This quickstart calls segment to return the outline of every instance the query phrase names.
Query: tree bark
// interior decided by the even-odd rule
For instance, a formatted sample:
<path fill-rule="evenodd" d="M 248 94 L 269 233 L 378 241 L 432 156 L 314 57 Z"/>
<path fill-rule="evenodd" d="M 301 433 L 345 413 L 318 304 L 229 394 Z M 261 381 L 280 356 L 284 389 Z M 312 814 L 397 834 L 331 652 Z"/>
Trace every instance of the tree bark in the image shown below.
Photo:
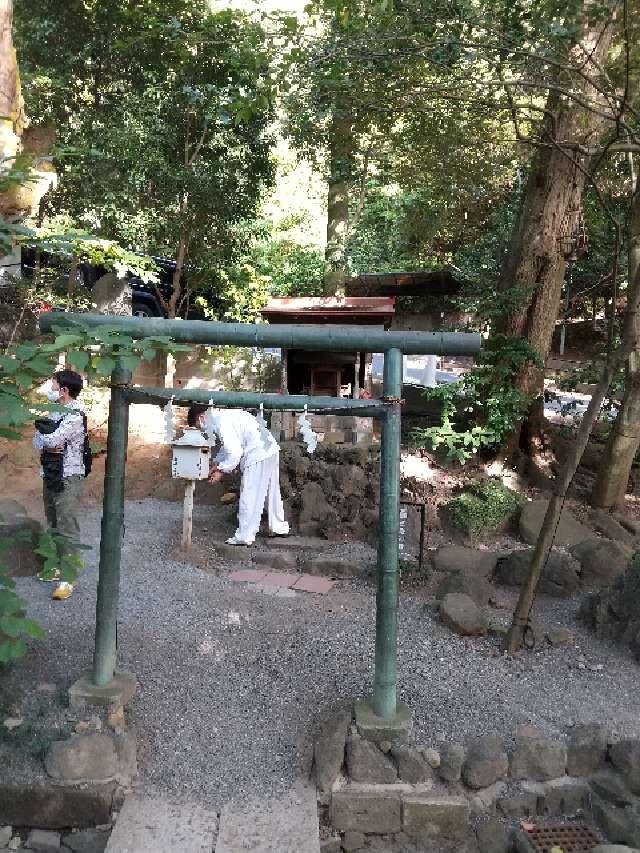
<path fill-rule="evenodd" d="M 626 367 L 626 377 L 623 399 L 610 434 L 597 475 L 592 496 L 592 502 L 594 506 L 612 510 L 623 506 L 632 465 L 640 443 L 640 351 L 637 346 L 630 354 Z M 631 310 L 638 296 L 632 292 L 634 287 L 640 287 L 639 275 L 640 271 L 640 198 L 638 182 L 636 178 L 631 214 L 629 221 L 628 255 L 629 289 L 627 300 L 627 313 Z M 636 341 L 640 340 L 639 331 L 636 327 L 633 331 Z M 627 334 L 632 332 L 626 323 Z"/>
<path fill-rule="evenodd" d="M 16 54 L 12 39 L 13 0 L 0 0 L 0 155 L 6 163 L 14 159 L 21 150 L 21 137 L 24 127 L 25 116 Z M 19 205 L 20 187 L 18 186 L 0 194 L 0 214 L 6 217 L 15 216 L 21 213 Z"/>
<path fill-rule="evenodd" d="M 512 292 L 517 304 L 505 317 L 500 330 L 506 334 L 526 339 L 543 363 L 549 352 L 559 308 L 567 260 L 581 216 L 581 201 L 586 179 L 584 170 L 588 163 L 585 157 L 556 146 L 587 141 L 596 144 L 606 124 L 602 118 L 556 92 L 550 92 L 547 104 L 547 120 L 544 131 L 546 145 L 538 149 L 533 159 L 499 279 L 499 291 L 507 297 L 514 287 L 522 293 Z M 579 55 L 592 57 L 586 68 L 596 74 L 607 56 L 613 32 L 611 20 L 593 25 L 585 21 Z M 533 457 L 541 450 L 542 407 L 539 403 L 524 427 L 520 426 L 511 445 L 513 450 L 519 445 Z M 543 392 L 543 369 L 529 364 L 516 378 L 516 386 L 532 398 L 540 398 Z M 597 94 L 589 82 L 580 77 L 574 85 L 585 98 L 594 99 Z"/>
<path fill-rule="evenodd" d="M 329 148 L 329 170 L 327 204 L 327 239 L 325 253 L 324 278 L 324 294 L 329 295 L 344 295 L 344 284 L 346 276 L 346 256 L 345 243 L 349 226 L 349 180 L 351 173 L 351 162 L 353 154 L 353 139 L 351 119 L 336 112 L 332 121 Z"/>
<path fill-rule="evenodd" d="M 538 583 L 554 540 L 557 526 L 568 489 L 578 467 L 604 399 L 618 368 L 638 347 L 638 318 L 640 302 L 640 269 L 637 269 L 625 317 L 622 345 L 606 360 L 601 378 L 582 419 L 574 445 L 566 458 L 556 482 L 532 557 L 527 580 L 523 585 L 505 645 L 507 651 L 514 654 L 522 645 Z"/>
<path fill-rule="evenodd" d="M 176 258 L 176 265 L 172 279 L 172 293 L 166 307 L 168 319 L 173 319 L 176 317 L 177 309 L 182 297 L 182 275 L 187 253 L 188 243 L 188 235 L 186 231 L 182 231 L 180 236 Z M 175 358 L 172 353 L 167 353 L 166 357 L 164 385 L 167 388 L 173 387 L 176 368 L 176 363 Z"/>

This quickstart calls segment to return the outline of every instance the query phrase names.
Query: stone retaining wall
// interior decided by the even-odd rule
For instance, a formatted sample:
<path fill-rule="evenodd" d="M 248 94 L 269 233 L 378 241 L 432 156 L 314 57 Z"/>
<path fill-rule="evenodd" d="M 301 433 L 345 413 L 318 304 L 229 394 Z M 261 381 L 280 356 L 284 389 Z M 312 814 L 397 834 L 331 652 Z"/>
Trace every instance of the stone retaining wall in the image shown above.
<path fill-rule="evenodd" d="M 564 740 L 545 737 L 531 726 L 519 726 L 510 740 L 495 736 L 472 737 L 466 744 L 440 743 L 437 748 L 414 743 L 406 733 L 394 741 L 372 742 L 347 709 L 324 721 L 314 743 L 316 778 L 324 821 L 338 835 L 326 840 L 326 849 L 354 851 L 376 844 L 375 839 L 384 836 L 389 849 L 412 849 L 406 844 L 450 844 L 452 849 L 488 853 L 509 853 L 517 842 L 514 832 L 520 819 L 552 819 L 574 817 L 595 822 L 609 841 L 640 848 L 640 740 L 616 740 L 600 725 L 575 726 Z"/>

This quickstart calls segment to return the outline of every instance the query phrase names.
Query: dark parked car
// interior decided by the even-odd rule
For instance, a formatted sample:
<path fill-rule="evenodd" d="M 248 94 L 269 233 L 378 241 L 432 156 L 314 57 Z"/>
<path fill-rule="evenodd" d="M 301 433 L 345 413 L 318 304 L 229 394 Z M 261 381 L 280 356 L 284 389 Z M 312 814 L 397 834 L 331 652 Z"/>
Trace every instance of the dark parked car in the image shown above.
<path fill-rule="evenodd" d="M 127 278 L 132 288 L 132 312 L 134 316 L 147 317 L 161 317 L 166 316 L 153 285 L 146 283 L 138 276 L 128 272 Z M 152 257 L 158 269 L 159 281 L 158 286 L 164 298 L 168 300 L 173 292 L 172 280 L 175 267 L 175 261 L 159 257 Z M 81 262 L 76 270 L 76 279 L 79 286 L 90 290 L 99 278 L 107 272 L 106 268 Z M 49 270 L 58 282 L 68 273 L 69 260 L 44 252 L 40 252 L 40 266 Z M 21 268 L 23 276 L 32 277 L 35 270 L 37 251 L 34 246 L 24 246 L 22 250 Z M 195 313 L 190 309 L 189 314 Z"/>

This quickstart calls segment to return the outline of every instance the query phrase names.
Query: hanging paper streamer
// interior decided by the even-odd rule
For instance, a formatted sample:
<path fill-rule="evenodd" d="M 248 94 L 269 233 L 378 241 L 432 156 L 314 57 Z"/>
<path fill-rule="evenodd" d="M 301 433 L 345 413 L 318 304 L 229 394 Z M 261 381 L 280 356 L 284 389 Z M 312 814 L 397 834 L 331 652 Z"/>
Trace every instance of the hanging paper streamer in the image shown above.
<path fill-rule="evenodd" d="M 173 395 L 163 409 L 165 433 L 165 443 L 170 444 L 174 441 L 176 436 L 174 419 L 173 404 Z"/>
<path fill-rule="evenodd" d="M 274 439 L 268 429 L 264 416 L 264 407 L 261 402 L 258 415 L 256 417 L 259 426 L 260 436 L 262 442 L 265 450 L 269 450 L 271 447 Z"/>
<path fill-rule="evenodd" d="M 205 417 L 205 429 L 210 449 L 217 443 L 217 439 L 215 427 L 215 415 L 213 406 L 214 406 L 213 400 L 210 399 L 208 405 L 209 407 L 206 412 Z"/>
<path fill-rule="evenodd" d="M 298 425 L 302 438 L 305 443 L 308 454 L 313 454 L 318 444 L 318 435 L 313 431 L 310 423 L 307 417 L 307 406 L 305 405 L 303 414 L 298 417 Z"/>

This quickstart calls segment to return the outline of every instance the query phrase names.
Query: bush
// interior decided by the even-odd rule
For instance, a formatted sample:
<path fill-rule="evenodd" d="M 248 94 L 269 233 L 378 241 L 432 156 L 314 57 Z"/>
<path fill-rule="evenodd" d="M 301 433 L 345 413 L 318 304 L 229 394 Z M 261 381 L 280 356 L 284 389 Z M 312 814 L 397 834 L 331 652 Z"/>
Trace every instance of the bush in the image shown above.
<path fill-rule="evenodd" d="M 496 334 L 487 341 L 477 360 L 477 364 L 456 383 L 442 385 L 424 392 L 425 399 L 442 401 L 442 423 L 438 426 L 416 429 L 411 437 L 415 445 L 436 451 L 444 450 L 448 458 L 463 464 L 478 453 L 489 454 L 497 451 L 507 436 L 529 407 L 532 400 L 515 387 L 514 378 L 526 364 L 533 363 L 540 367 L 540 359 L 524 340 Z"/>
<path fill-rule="evenodd" d="M 503 531 L 508 527 L 523 504 L 523 498 L 516 492 L 504 486 L 500 481 L 490 480 L 467 487 L 464 491 L 443 505 L 441 509 L 443 520 L 468 538 L 475 538 Z"/>

